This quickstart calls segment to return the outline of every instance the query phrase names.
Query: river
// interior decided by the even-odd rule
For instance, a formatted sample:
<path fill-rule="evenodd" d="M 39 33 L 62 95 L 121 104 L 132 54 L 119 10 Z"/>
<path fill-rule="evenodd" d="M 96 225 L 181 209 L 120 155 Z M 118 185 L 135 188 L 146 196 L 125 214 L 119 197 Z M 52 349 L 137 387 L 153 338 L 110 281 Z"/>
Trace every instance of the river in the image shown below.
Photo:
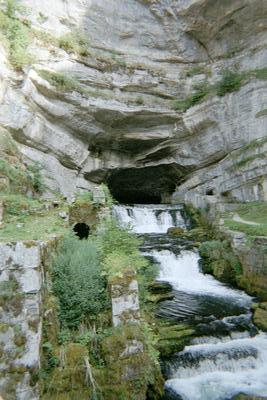
<path fill-rule="evenodd" d="M 165 399 L 202 400 L 230 400 L 236 395 L 242 393 L 247 395 L 267 397 L 267 334 L 258 331 L 251 321 L 251 309 L 252 298 L 243 292 L 217 281 L 213 276 L 202 273 L 199 254 L 193 243 L 167 235 L 168 228 L 175 226 L 187 229 L 190 224 L 186 216 L 182 205 L 116 205 L 113 211 L 122 225 L 130 224 L 134 232 L 144 237 L 144 244 L 141 249 L 143 254 L 159 264 L 159 273 L 158 280 L 171 283 L 173 290 L 174 298 L 160 303 L 156 314 L 160 317 L 179 322 L 191 324 L 197 332 L 196 336 L 184 350 L 174 354 L 162 363 L 162 370 L 166 378 L 165 387 Z"/>

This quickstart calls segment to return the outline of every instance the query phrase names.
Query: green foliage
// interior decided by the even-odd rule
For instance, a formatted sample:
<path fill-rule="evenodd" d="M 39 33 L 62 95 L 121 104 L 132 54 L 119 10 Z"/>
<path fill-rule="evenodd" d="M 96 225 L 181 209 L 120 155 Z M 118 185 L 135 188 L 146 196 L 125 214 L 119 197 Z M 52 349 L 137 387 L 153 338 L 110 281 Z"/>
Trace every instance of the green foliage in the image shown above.
<path fill-rule="evenodd" d="M 79 91 L 79 84 L 78 80 L 63 73 L 51 72 L 52 71 L 43 70 L 39 70 L 38 72 L 42 78 L 48 81 L 51 85 L 56 87 L 58 90 L 69 91 Z"/>
<path fill-rule="evenodd" d="M 222 71 L 222 77 L 218 83 L 214 85 L 210 84 L 206 82 L 193 88 L 196 91 L 194 92 L 186 98 L 182 99 L 174 100 L 172 104 L 172 108 L 178 111 L 185 111 L 191 107 L 199 103 L 209 95 L 209 94 L 214 95 L 223 96 L 229 93 L 234 92 L 239 90 L 243 84 L 253 77 L 257 79 L 266 80 L 267 78 L 267 68 L 262 68 L 248 71 L 244 71 L 236 72 L 229 69 Z M 187 76 L 190 77 L 198 73 L 202 73 L 202 67 L 196 67 L 191 70 L 187 71 Z"/>
<path fill-rule="evenodd" d="M 140 239 L 132 232 L 130 227 L 121 227 L 115 219 L 111 218 L 103 221 L 99 231 L 98 237 L 97 237 L 102 259 L 103 259 L 112 253 L 116 250 L 121 253 L 130 254 L 128 255 L 135 254 L 138 250 L 138 248 L 141 243 Z"/>
<path fill-rule="evenodd" d="M 14 191 L 22 193 L 26 191 L 31 186 L 26 173 L 21 167 L 20 165 L 12 164 L 10 164 L 7 160 L 3 159 L 0 159 L 0 175 L 1 175 L 8 178 L 9 180 L 11 190 Z"/>
<path fill-rule="evenodd" d="M 89 39 L 85 37 L 85 36 L 78 32 L 72 32 L 74 33 L 69 33 L 64 35 L 59 38 L 59 47 L 63 49 L 68 52 L 71 52 L 76 53 L 82 56 L 86 56 L 90 54 L 89 49 L 90 43 Z"/>
<path fill-rule="evenodd" d="M 58 39 L 54 36 L 48 32 L 43 30 L 39 30 L 35 28 L 32 28 L 31 31 L 32 36 L 43 43 L 45 46 L 49 46 L 51 45 L 59 47 L 58 46 Z"/>
<path fill-rule="evenodd" d="M 43 178 L 41 172 L 41 166 L 39 163 L 35 163 L 33 164 L 28 166 L 27 172 L 28 174 L 29 179 L 35 192 L 40 193 L 42 193 L 45 188 L 45 186 L 43 182 Z"/>
<path fill-rule="evenodd" d="M 98 314 L 108 306 L 107 295 L 105 288 L 105 281 L 101 273 L 101 269 L 99 257 L 96 245 L 93 240 L 80 240 L 74 235 L 70 234 L 64 238 L 59 248 L 58 254 L 55 258 L 53 264 L 53 290 L 59 301 L 60 307 L 59 316 L 62 326 L 70 328 L 77 328 L 83 322 L 95 319 Z"/>
<path fill-rule="evenodd" d="M 265 67 L 266 68 L 256 69 L 254 70 L 252 74 L 258 79 L 263 80 L 267 80 L 267 68 Z"/>
<path fill-rule="evenodd" d="M 242 274 L 242 267 L 236 255 L 234 254 L 228 241 L 212 240 L 214 241 L 210 241 L 202 243 L 199 249 L 200 254 L 203 260 L 202 266 L 205 273 L 211 273 L 217 278 L 225 282 L 229 282 L 235 284 L 237 283 L 239 278 Z"/>
<path fill-rule="evenodd" d="M 44 342 L 42 346 L 43 354 L 43 361 L 44 361 L 42 366 L 43 370 L 47 373 L 49 373 L 59 364 L 59 360 L 57 356 L 55 354 L 53 346 L 50 342 Z"/>
<path fill-rule="evenodd" d="M 5 208 L 5 212 L 7 213 L 9 217 L 13 215 L 22 217 L 24 216 L 35 215 L 42 212 L 44 209 L 44 204 L 40 201 L 38 199 L 34 199 L 26 196 L 13 194 L 11 194 L 3 196 L 3 199 Z"/>
<path fill-rule="evenodd" d="M 23 11 L 19 6 L 16 0 L 6 0 L 5 7 L 0 10 L 0 30 L 5 38 L 7 42 L 9 50 L 11 63 L 16 69 L 21 69 L 32 61 L 32 57 L 30 55 L 27 51 L 27 48 L 31 41 L 29 30 L 28 21 L 25 19 L 17 17 L 17 14 Z"/>
<path fill-rule="evenodd" d="M 219 96 L 223 96 L 228 93 L 232 92 L 237 91 L 240 89 L 244 79 L 246 76 L 246 74 L 242 74 L 228 70 L 224 70 L 222 74 L 222 78 L 218 83 L 216 86 L 216 91 Z"/>
<path fill-rule="evenodd" d="M 148 262 L 141 254 L 138 249 L 138 248 L 141 243 L 139 239 L 132 233 L 130 227 L 122 228 L 115 219 L 111 218 L 103 222 L 97 238 L 100 251 L 104 273 L 110 277 L 122 277 L 124 271 L 130 270 L 137 271 L 148 266 Z"/>
<path fill-rule="evenodd" d="M 183 100 L 175 100 L 173 103 L 173 109 L 178 110 L 185 111 L 189 108 L 201 102 L 210 92 L 210 88 L 207 83 L 203 83 L 194 87 L 195 91 L 192 95 Z"/>
<path fill-rule="evenodd" d="M 92 192 L 85 190 L 83 190 L 76 193 L 75 194 L 75 204 L 93 203 L 93 197 Z"/>
<path fill-rule="evenodd" d="M 186 74 L 187 77 L 192 77 L 196 75 L 202 74 L 206 74 L 207 72 L 207 67 L 205 66 L 196 66 L 192 68 L 187 71 Z"/>

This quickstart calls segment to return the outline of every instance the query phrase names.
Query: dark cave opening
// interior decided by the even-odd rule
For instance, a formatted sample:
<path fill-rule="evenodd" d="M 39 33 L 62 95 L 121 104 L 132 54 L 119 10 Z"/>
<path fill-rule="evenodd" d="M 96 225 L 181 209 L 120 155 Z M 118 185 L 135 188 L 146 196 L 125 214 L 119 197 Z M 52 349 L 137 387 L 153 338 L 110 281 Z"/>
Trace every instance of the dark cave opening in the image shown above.
<path fill-rule="evenodd" d="M 175 164 L 169 164 L 167 165 L 163 165 L 147 167 L 118 169 L 110 172 L 107 180 L 107 184 L 114 199 L 123 204 L 157 204 L 167 202 L 171 195 L 175 190 L 177 184 L 185 174 L 182 168 Z"/>
<path fill-rule="evenodd" d="M 90 229 L 90 227 L 85 223 L 78 223 L 74 225 L 73 230 L 77 236 L 78 236 L 80 240 L 85 239 L 87 239 L 89 235 Z"/>

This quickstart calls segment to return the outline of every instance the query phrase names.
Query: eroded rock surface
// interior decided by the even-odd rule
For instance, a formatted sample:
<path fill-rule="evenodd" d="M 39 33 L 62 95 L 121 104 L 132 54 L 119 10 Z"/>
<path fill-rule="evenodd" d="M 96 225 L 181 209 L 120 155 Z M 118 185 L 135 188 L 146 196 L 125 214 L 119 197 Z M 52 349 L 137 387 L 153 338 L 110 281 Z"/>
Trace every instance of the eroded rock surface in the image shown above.
<path fill-rule="evenodd" d="M 42 1 L 22 0 L 28 8 L 28 17 L 34 29 L 51 34 L 53 38 L 71 33 L 84 35 L 90 42 L 87 52 L 65 51 L 49 38 L 45 41 L 38 36 L 33 40 L 30 51 L 35 55 L 35 64 L 24 68 L 24 73 L 16 73 L 9 67 L 5 51 L 1 48 L 1 66 L 0 70 L 1 90 L 0 124 L 9 129 L 25 157 L 41 163 L 48 186 L 70 198 L 78 188 L 89 188 L 106 180 L 116 196 L 116 187 L 120 186 L 134 201 L 166 199 L 176 189 L 175 199 L 187 199 L 196 200 L 198 196 L 213 196 L 241 200 L 266 200 L 266 80 L 253 77 L 244 81 L 240 90 L 220 97 L 213 93 L 186 111 L 173 110 L 173 101 L 185 99 L 194 92 L 194 86 L 205 82 L 211 86 L 220 79 L 221 72 L 225 69 L 245 71 L 266 67 L 267 62 L 266 43 L 266 24 L 267 4 L 259 0 L 218 1 L 208 0 L 153 1 L 127 0 L 122 3 L 115 1 L 93 0 L 89 2 L 56 0 L 49 8 Z M 59 73 L 74 80 L 69 87 L 57 85 L 40 70 Z M 249 146 L 254 140 L 260 140 L 255 145 Z M 121 201 L 128 201 L 127 196 L 122 196 Z"/>
<path fill-rule="evenodd" d="M 0 244 L 0 359 L 0 396 L 7 400 L 11 399 L 26 400 L 39 400 L 38 376 L 40 364 L 40 348 L 42 324 L 42 287 L 44 276 L 42 257 L 44 253 L 49 247 L 50 251 L 54 243 L 44 243 L 32 241 L 25 242 Z"/>

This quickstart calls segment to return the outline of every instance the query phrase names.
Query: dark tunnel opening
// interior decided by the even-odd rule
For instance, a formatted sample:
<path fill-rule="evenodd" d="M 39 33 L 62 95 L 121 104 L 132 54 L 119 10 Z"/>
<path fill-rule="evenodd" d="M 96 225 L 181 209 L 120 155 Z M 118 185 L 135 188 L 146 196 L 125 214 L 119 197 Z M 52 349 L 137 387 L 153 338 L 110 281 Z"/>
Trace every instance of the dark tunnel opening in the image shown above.
<path fill-rule="evenodd" d="M 111 172 L 107 180 L 107 184 L 114 199 L 123 204 L 157 204 L 167 202 L 166 199 L 170 198 L 171 194 L 175 191 L 176 185 L 181 179 L 184 174 L 180 166 L 175 165 L 162 165 L 150 167 L 117 169 Z"/>
<path fill-rule="evenodd" d="M 90 229 L 90 227 L 85 223 L 78 223 L 74 225 L 73 230 L 77 236 L 78 236 L 80 240 L 85 239 L 87 239 L 89 235 Z"/>

